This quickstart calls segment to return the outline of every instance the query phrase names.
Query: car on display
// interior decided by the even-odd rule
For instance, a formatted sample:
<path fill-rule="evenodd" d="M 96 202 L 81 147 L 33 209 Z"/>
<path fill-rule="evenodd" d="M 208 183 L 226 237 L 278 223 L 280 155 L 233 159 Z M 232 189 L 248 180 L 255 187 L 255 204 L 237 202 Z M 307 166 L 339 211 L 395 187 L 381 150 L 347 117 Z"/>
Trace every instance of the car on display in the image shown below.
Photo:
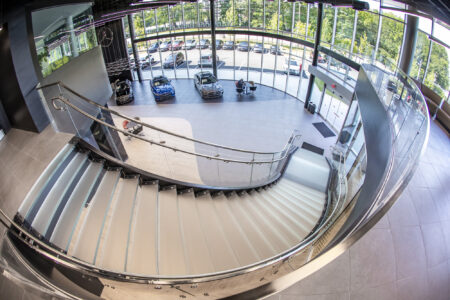
<path fill-rule="evenodd" d="M 187 40 L 184 46 L 183 45 L 183 49 L 190 50 L 190 49 L 194 49 L 196 47 L 197 43 L 197 41 L 192 39 L 193 40 Z"/>
<path fill-rule="evenodd" d="M 184 62 L 184 56 L 182 52 L 177 52 L 179 53 L 174 53 L 167 56 L 164 62 L 163 67 L 166 68 L 172 68 L 176 67 L 180 65 Z"/>
<path fill-rule="evenodd" d="M 134 100 L 134 96 L 133 89 L 131 83 L 128 79 L 121 82 L 118 78 L 112 85 L 115 93 L 116 103 L 118 105 L 123 105 L 131 102 Z"/>
<path fill-rule="evenodd" d="M 223 87 L 219 84 L 217 79 L 212 73 L 208 71 L 200 72 L 194 75 L 194 85 L 204 99 L 213 98 L 220 98 L 223 94 Z"/>
<path fill-rule="evenodd" d="M 209 54 L 202 54 L 200 60 L 198 62 L 198 66 L 201 67 L 211 66 L 212 68 L 213 62 L 213 57 L 211 53 Z M 220 61 L 219 60 L 219 58 L 216 54 L 216 62 Z"/>
<path fill-rule="evenodd" d="M 150 45 L 150 48 L 149 46 L 148 51 L 149 53 L 153 53 L 157 52 L 161 43 L 162 42 L 158 41 Z"/>
<path fill-rule="evenodd" d="M 156 101 L 160 101 L 164 100 L 169 99 L 175 96 L 175 90 L 170 80 L 166 79 L 168 78 L 164 76 L 158 76 L 153 78 L 150 82 L 151 89 L 153 94 Z"/>
<path fill-rule="evenodd" d="M 235 48 L 235 46 L 234 41 L 226 41 L 223 46 L 223 49 L 226 50 L 234 50 Z"/>
<path fill-rule="evenodd" d="M 280 48 L 275 45 L 274 45 L 270 47 L 270 53 L 274 55 L 282 55 Z"/>
<path fill-rule="evenodd" d="M 207 49 L 210 45 L 210 41 L 207 39 L 201 39 L 199 43 L 198 43 L 196 47 L 200 49 Z"/>
<path fill-rule="evenodd" d="M 223 41 L 219 39 L 217 39 L 216 42 L 216 49 L 219 50 L 223 48 Z M 209 49 L 212 49 L 212 43 L 209 47 Z"/>
<path fill-rule="evenodd" d="M 284 73 L 287 74 L 289 73 L 291 75 L 300 75 L 302 68 L 302 64 L 292 59 L 291 60 L 287 59 L 286 58 L 284 65 Z"/>
<path fill-rule="evenodd" d="M 140 58 L 140 64 L 141 68 L 146 68 L 150 66 L 151 65 L 155 64 L 156 61 L 155 61 L 154 57 L 150 54 L 148 54 L 148 55 L 142 58 Z"/>
<path fill-rule="evenodd" d="M 170 47 L 171 50 L 181 50 L 184 43 L 182 40 L 176 40 Z"/>
<path fill-rule="evenodd" d="M 171 45 L 171 41 L 167 41 L 162 43 L 161 43 L 160 47 L 160 51 L 163 52 L 168 51 L 170 49 Z"/>
<path fill-rule="evenodd" d="M 238 50 L 241 51 L 247 51 L 247 52 L 251 50 L 251 48 L 248 42 L 242 41 L 244 42 L 240 42 L 238 46 Z"/>
<path fill-rule="evenodd" d="M 266 49 L 264 48 L 262 43 L 259 43 L 255 44 L 255 45 L 253 49 L 253 52 L 258 53 L 265 53 Z"/>

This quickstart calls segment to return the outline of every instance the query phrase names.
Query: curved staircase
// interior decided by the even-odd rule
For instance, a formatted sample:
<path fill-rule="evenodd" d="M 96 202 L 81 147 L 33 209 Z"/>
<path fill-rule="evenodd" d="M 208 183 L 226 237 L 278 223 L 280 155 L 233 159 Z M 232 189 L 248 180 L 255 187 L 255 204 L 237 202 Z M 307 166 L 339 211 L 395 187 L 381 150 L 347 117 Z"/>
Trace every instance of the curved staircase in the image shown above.
<path fill-rule="evenodd" d="M 275 182 L 255 189 L 223 190 L 219 188 L 196 188 L 159 181 L 129 170 L 126 166 L 114 166 L 109 159 L 78 145 L 67 144 L 59 153 L 33 186 L 19 209 L 16 219 L 40 238 L 68 255 L 100 268 L 114 272 L 147 276 L 180 276 L 206 274 L 235 269 L 257 263 L 280 254 L 297 245 L 309 235 L 319 222 L 325 209 L 326 195 L 324 191 L 299 183 L 299 177 L 295 175 L 303 161 L 311 162 L 311 154 L 328 167 L 317 170 L 327 184 L 329 169 L 324 157 L 311 153 L 305 161 L 298 155 L 292 158 L 295 168 L 286 170 L 286 175 Z"/>

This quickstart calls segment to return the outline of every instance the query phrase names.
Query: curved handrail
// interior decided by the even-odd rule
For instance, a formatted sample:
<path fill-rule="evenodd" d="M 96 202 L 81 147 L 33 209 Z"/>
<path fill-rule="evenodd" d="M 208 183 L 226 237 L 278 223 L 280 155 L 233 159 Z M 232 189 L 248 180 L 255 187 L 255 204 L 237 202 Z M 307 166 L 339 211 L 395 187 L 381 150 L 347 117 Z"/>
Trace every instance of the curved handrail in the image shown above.
<path fill-rule="evenodd" d="M 67 99 L 61 96 L 57 96 L 50 99 L 55 110 L 65 110 L 64 106 L 58 106 L 55 101 L 60 101 L 69 106 L 73 109 L 79 113 L 92 120 L 100 124 L 112 129 L 125 135 L 127 135 L 154 145 L 155 145 L 178 152 L 200 157 L 206 158 L 212 160 L 218 160 L 222 161 L 227 162 L 246 164 L 270 164 L 276 162 L 282 161 L 289 155 L 289 151 L 287 151 L 293 144 L 295 140 L 302 135 L 293 135 L 289 140 L 282 151 L 278 152 L 283 155 L 278 158 L 274 158 L 270 160 L 266 160 L 256 161 L 254 159 L 250 160 L 245 160 L 227 159 L 223 158 L 218 155 L 214 156 L 202 154 L 190 151 L 185 150 L 170 146 L 164 144 L 160 142 L 156 142 L 150 139 L 129 132 L 112 125 L 104 121 L 92 116 L 73 104 Z"/>
<path fill-rule="evenodd" d="M 232 147 L 225 146 L 192 138 L 172 132 L 146 123 L 131 117 L 125 115 L 116 111 L 101 105 L 80 94 L 72 89 L 66 85 L 61 81 L 55 82 L 43 85 L 38 85 L 35 89 L 42 89 L 58 85 L 56 86 L 62 87 L 68 91 L 81 99 L 86 102 L 112 114 L 148 128 L 183 139 L 197 143 L 223 149 L 235 151 L 239 152 L 255 154 L 274 155 L 282 153 L 284 149 L 282 151 L 270 152 L 262 152 L 243 149 Z M 286 144 L 286 147 L 289 142 Z"/>

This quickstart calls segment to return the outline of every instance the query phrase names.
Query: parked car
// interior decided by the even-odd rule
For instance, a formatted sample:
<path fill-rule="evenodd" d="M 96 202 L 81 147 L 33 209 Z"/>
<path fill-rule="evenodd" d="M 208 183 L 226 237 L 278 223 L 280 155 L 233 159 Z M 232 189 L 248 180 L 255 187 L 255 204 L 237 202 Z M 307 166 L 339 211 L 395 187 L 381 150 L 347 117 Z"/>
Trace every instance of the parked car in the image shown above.
<path fill-rule="evenodd" d="M 184 46 L 183 45 L 183 49 L 190 50 L 190 49 L 194 49 L 196 47 L 197 43 L 197 41 L 192 39 L 193 40 L 187 40 Z"/>
<path fill-rule="evenodd" d="M 323 57 L 321 53 L 319 53 L 318 56 L 318 63 L 326 63 L 327 61 L 325 54 Z M 313 53 L 311 50 L 310 54 L 310 58 L 312 61 L 313 57 Z"/>
<path fill-rule="evenodd" d="M 251 48 L 249 44 L 250 43 L 243 41 L 245 42 L 240 42 L 238 46 L 238 50 L 241 51 L 245 51 L 247 52 L 251 50 Z"/>
<path fill-rule="evenodd" d="M 158 76 L 153 78 L 150 82 L 151 89 L 153 94 L 156 101 L 160 101 L 165 100 L 171 98 L 175 96 L 175 90 L 173 86 L 170 81 L 164 76 Z"/>
<path fill-rule="evenodd" d="M 255 44 L 255 45 L 253 49 L 253 52 L 258 53 L 265 53 L 266 49 L 262 47 L 264 46 L 263 45 L 262 43 L 259 43 Z"/>
<path fill-rule="evenodd" d="M 140 58 L 140 64 L 141 68 L 146 68 L 155 63 L 155 61 L 154 57 L 150 54 L 143 58 Z"/>
<path fill-rule="evenodd" d="M 205 72 L 200 72 L 194 75 L 194 84 L 196 88 L 204 99 L 211 98 L 217 98 L 222 96 L 224 91 L 222 87 L 218 82 L 217 78 L 209 71 L 203 71 Z"/>
<path fill-rule="evenodd" d="M 113 86 L 116 98 L 116 104 L 119 105 L 123 105 L 132 102 L 134 99 L 134 95 L 132 86 L 130 81 L 129 80 L 121 81 L 118 79 L 113 83 Z"/>
<path fill-rule="evenodd" d="M 223 41 L 219 39 L 217 39 L 216 42 L 216 49 L 219 50 L 223 48 Z M 212 43 L 209 47 L 209 49 L 212 49 Z"/>
<path fill-rule="evenodd" d="M 153 53 L 157 52 L 161 43 L 162 42 L 158 41 L 150 45 L 150 48 L 149 46 L 148 51 L 149 53 Z"/>
<path fill-rule="evenodd" d="M 196 47 L 200 49 L 207 49 L 209 47 L 210 43 L 211 42 L 207 39 L 201 39 L 199 43 L 198 43 Z"/>
<path fill-rule="evenodd" d="M 167 56 L 164 62 L 163 67 L 166 68 L 171 68 L 176 67 L 183 63 L 184 61 L 184 56 L 182 52 L 177 52 L 179 53 L 174 53 Z"/>
<path fill-rule="evenodd" d="M 202 55 L 198 63 L 199 68 L 200 66 L 204 67 L 208 66 L 212 66 L 213 62 L 213 57 L 211 53 L 210 54 L 206 54 Z M 216 54 L 216 62 L 220 61 L 219 60 L 219 58 Z"/>
<path fill-rule="evenodd" d="M 302 64 L 292 59 L 289 62 L 289 59 L 286 59 L 284 65 L 284 73 L 286 74 L 289 72 L 290 75 L 300 75 L 300 73 L 302 69 Z"/>
<path fill-rule="evenodd" d="M 275 45 L 274 45 L 270 47 L 270 53 L 274 55 L 282 55 L 280 48 Z"/>
<path fill-rule="evenodd" d="M 160 47 L 160 51 L 163 52 L 168 51 L 170 49 L 171 45 L 171 41 L 167 41 L 162 43 L 161 43 Z"/>
<path fill-rule="evenodd" d="M 235 48 L 235 46 L 234 41 L 226 41 L 223 46 L 223 49 L 226 50 L 234 50 Z"/>
<path fill-rule="evenodd" d="M 184 43 L 182 40 L 176 40 L 170 47 L 171 50 L 181 50 Z"/>

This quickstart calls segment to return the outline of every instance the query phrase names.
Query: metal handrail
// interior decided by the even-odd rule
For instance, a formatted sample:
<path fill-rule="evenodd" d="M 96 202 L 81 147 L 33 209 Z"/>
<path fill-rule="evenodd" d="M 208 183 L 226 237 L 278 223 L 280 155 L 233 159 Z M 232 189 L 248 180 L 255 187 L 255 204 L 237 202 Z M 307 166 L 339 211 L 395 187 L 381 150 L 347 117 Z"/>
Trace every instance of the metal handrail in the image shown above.
<path fill-rule="evenodd" d="M 65 110 L 65 108 L 56 104 L 56 101 L 60 101 L 69 106 L 76 111 L 81 114 L 87 117 L 96 122 L 123 134 L 129 136 L 136 138 L 151 144 L 151 145 L 155 145 L 178 152 L 187 154 L 208 159 L 215 160 L 223 161 L 227 163 L 232 162 L 232 163 L 251 164 L 269 164 L 283 160 L 289 155 L 289 150 L 293 144 L 295 140 L 302 135 L 293 135 L 285 146 L 283 150 L 276 153 L 282 153 L 282 156 L 268 160 L 255 161 L 254 158 L 251 160 L 244 160 L 228 159 L 222 158 L 218 156 L 214 156 L 192 152 L 163 144 L 129 132 L 125 130 L 116 127 L 87 113 L 72 103 L 67 99 L 61 96 L 57 96 L 50 99 L 55 110 Z"/>
<path fill-rule="evenodd" d="M 43 85 L 38 85 L 35 89 L 42 89 L 57 85 L 62 87 L 68 91 L 81 99 L 86 102 L 112 114 L 148 128 L 183 139 L 201 144 L 219 148 L 229 150 L 246 153 L 257 154 L 271 155 L 275 155 L 283 152 L 284 151 L 270 152 L 264 152 L 254 151 L 243 149 L 225 146 L 213 143 L 203 141 L 185 136 L 154 126 L 133 118 L 101 105 L 80 94 L 72 89 L 66 85 L 61 81 L 55 82 Z M 291 136 L 291 139 L 294 134 L 295 129 Z M 288 140 L 287 144 L 290 142 Z"/>

